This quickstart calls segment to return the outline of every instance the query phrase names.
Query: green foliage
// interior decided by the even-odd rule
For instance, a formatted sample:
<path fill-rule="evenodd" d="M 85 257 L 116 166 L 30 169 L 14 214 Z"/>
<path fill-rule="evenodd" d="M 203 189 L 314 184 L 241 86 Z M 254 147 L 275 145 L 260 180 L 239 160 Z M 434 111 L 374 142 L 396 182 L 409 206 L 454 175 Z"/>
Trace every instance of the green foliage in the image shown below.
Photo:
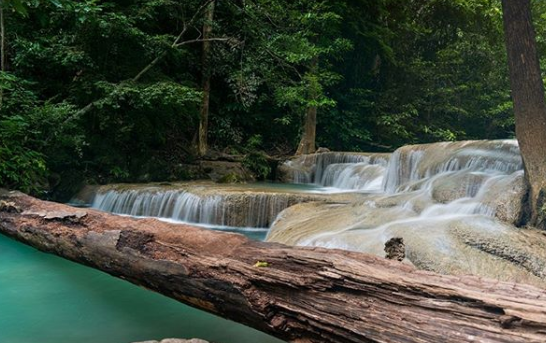
<path fill-rule="evenodd" d="M 22 117 L 17 115 L 12 117 L 0 120 L 0 183 L 3 187 L 16 188 L 28 193 L 36 193 L 41 185 L 45 184 L 45 178 L 47 174 L 46 163 L 44 159 L 44 155 L 30 148 L 32 144 L 30 135 L 32 135 L 30 124 Z"/>
<path fill-rule="evenodd" d="M 264 152 L 259 151 L 257 152 L 252 152 L 246 155 L 243 161 L 243 165 L 254 174 L 257 178 L 262 180 L 267 179 L 270 175 L 272 171 L 271 165 L 269 163 L 267 156 Z"/>
<path fill-rule="evenodd" d="M 245 178 L 241 175 L 236 173 L 229 173 L 225 175 L 218 180 L 217 183 L 223 184 L 227 184 L 244 183 L 246 182 Z"/>
<path fill-rule="evenodd" d="M 217 1 L 213 31 L 215 37 L 229 38 L 228 42 L 214 42 L 210 59 L 211 89 L 209 143 L 215 150 L 246 155 L 244 165 L 262 179 L 272 174 L 267 155 L 286 154 L 295 149 L 301 130 L 302 118 L 308 107 L 318 107 L 318 144 L 337 150 L 391 150 L 402 144 L 446 140 L 513 137 L 514 131 L 502 29 L 500 0 L 416 1 L 381 0 L 337 1 L 311 0 L 249 0 L 242 2 Z M 205 18 L 199 10 L 204 0 L 75 1 L 59 0 L 3 0 L 6 15 L 7 71 L 0 72 L 1 105 L 0 110 L 0 178 L 4 186 L 37 192 L 48 187 L 58 194 L 69 195 L 83 180 L 93 182 L 173 180 L 192 176 L 181 166 L 194 160 L 193 154 L 202 97 L 201 43 L 172 47 L 185 22 L 188 26 L 182 39 L 189 42 L 200 37 Z M 533 4 L 542 64 L 546 71 L 546 5 L 536 0 Z M 130 81 L 147 66 L 151 66 L 137 82 Z"/>

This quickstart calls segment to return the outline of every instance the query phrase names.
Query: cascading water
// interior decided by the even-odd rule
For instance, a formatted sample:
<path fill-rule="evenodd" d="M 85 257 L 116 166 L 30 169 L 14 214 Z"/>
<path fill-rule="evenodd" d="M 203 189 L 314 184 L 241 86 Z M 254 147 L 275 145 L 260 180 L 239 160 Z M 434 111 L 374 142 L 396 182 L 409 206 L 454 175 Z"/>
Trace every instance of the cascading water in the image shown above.
<path fill-rule="evenodd" d="M 480 172 L 486 175 L 509 175 L 522 169 L 522 162 L 516 140 L 507 140 L 505 141 L 475 141 L 431 144 L 425 145 L 407 146 L 397 150 L 393 155 L 388 166 L 383 189 L 388 193 L 393 193 L 410 189 L 416 183 L 423 180 L 427 181 L 436 176 L 447 175 L 451 172 L 461 172 L 465 173 Z"/>
<path fill-rule="evenodd" d="M 356 179 L 352 185 L 342 181 L 351 168 L 359 168 L 359 161 L 338 168 L 335 163 L 317 165 L 321 155 L 313 157 L 317 162 L 316 167 L 309 167 L 309 162 L 302 159 L 290 161 L 298 173 L 304 165 L 316 178 L 308 178 L 308 182 L 317 182 L 317 173 L 322 183 L 324 174 L 330 175 L 324 184 L 333 185 L 348 185 L 357 191 L 364 190 L 367 195 L 349 205 L 327 204 L 299 204 L 281 213 L 270 230 L 266 240 L 294 245 L 317 246 L 366 252 L 384 256 L 383 248 L 386 241 L 396 235 L 405 238 L 408 259 L 420 268 L 444 273 L 461 274 L 470 273 L 503 279 L 544 285 L 546 262 L 546 239 L 530 230 L 523 231 L 510 225 L 519 221 L 521 216 L 522 200 L 526 191 L 523 180 L 522 162 L 516 140 L 498 141 L 471 141 L 408 146 L 398 149 L 391 157 L 379 176 L 380 171 L 358 173 L 362 179 Z M 366 182 L 373 183 L 380 179 L 379 192 L 367 192 Z M 535 248 L 528 247 L 530 240 L 534 241 Z"/>
<path fill-rule="evenodd" d="M 185 184 L 171 186 L 149 185 L 113 185 L 100 187 L 93 191 L 84 191 L 91 194 L 91 207 L 108 212 L 133 216 L 156 217 L 191 223 L 219 226 L 257 228 L 268 228 L 281 211 L 299 202 L 322 200 L 320 195 L 306 194 L 300 194 L 289 192 L 254 190 L 222 187 L 211 184 L 206 186 L 193 186 Z"/>
<path fill-rule="evenodd" d="M 388 162 L 388 154 L 382 154 L 353 153 L 339 152 L 328 152 L 318 154 L 306 155 L 298 159 L 286 162 L 284 168 L 289 175 L 287 180 L 297 183 L 310 183 L 326 187 L 333 187 L 339 189 L 369 191 L 380 191 L 383 182 L 384 172 Z"/>
<path fill-rule="evenodd" d="M 489 195 L 499 189 L 495 185 L 508 183 L 520 184 L 522 179 L 522 162 L 516 140 L 503 141 L 478 141 L 452 142 L 406 146 L 395 151 L 390 158 L 380 154 L 325 153 L 305 156 L 288 162 L 285 167 L 290 168 L 295 179 L 341 190 L 348 190 L 372 193 L 381 193 L 385 198 L 380 201 L 385 201 L 404 198 L 400 205 L 404 208 L 415 211 L 424 216 L 438 212 L 442 208 L 451 213 L 497 215 L 496 209 L 489 207 L 494 199 Z"/>
<path fill-rule="evenodd" d="M 105 186 L 82 194 L 92 194 L 93 208 L 121 214 L 166 218 L 180 221 L 219 226 L 266 228 L 274 221 L 266 240 L 295 245 L 318 246 L 367 252 L 383 256 L 383 244 L 394 236 L 404 237 L 408 259 L 420 268 L 450 274 L 473 274 L 546 286 L 546 237 L 529 230 L 516 229 L 513 225 L 520 222 L 522 203 L 526 190 L 523 178 L 522 162 L 516 141 L 471 141 L 407 146 L 399 149 L 392 154 L 328 153 L 303 156 L 289 161 L 278 169 L 282 179 L 327 187 L 328 189 L 300 190 L 309 186 L 268 186 L 264 189 L 257 185 L 225 186 L 208 183 L 190 183 L 167 185 L 119 185 Z"/>
<path fill-rule="evenodd" d="M 200 197 L 184 191 L 160 191 L 152 189 L 136 190 L 107 190 L 103 193 L 99 192 L 95 197 L 92 207 L 105 211 L 120 214 L 140 216 L 168 218 L 182 221 L 209 224 L 215 224 L 224 225 L 227 220 L 225 217 L 225 209 L 222 205 L 222 198 L 218 196 Z"/>

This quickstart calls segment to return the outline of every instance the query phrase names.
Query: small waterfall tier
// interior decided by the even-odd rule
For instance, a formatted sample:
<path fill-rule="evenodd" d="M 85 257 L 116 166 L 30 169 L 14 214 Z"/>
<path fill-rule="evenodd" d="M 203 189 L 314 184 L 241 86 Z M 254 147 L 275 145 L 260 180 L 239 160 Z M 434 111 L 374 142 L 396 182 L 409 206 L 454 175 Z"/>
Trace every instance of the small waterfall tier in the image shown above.
<path fill-rule="evenodd" d="M 333 185 L 344 180 L 348 170 L 359 168 L 359 164 L 383 168 L 382 183 L 377 192 L 363 192 L 362 197 L 350 204 L 302 203 L 289 208 L 280 214 L 268 233 L 267 241 L 304 246 L 316 246 L 365 252 L 384 256 L 384 243 L 393 237 L 402 237 L 405 243 L 408 261 L 422 269 L 451 274 L 473 274 L 513 281 L 519 281 L 546 287 L 546 237 L 535 231 L 516 228 L 522 217 L 522 205 L 527 189 L 524 182 L 522 161 L 516 141 L 512 140 L 453 142 L 406 146 L 395 151 L 387 161 L 374 163 L 363 158 L 364 162 L 341 155 L 312 155 L 286 162 L 297 181 Z M 357 173 L 362 180 L 353 181 L 353 190 L 365 189 L 366 182 L 374 182 L 380 178 L 377 174 L 361 171 Z M 339 160 L 345 158 L 343 167 L 337 167 Z"/>
<path fill-rule="evenodd" d="M 326 187 L 331 187 L 348 190 L 375 191 L 380 191 L 388 162 L 389 158 L 389 154 L 335 152 L 327 152 L 316 154 L 306 155 L 289 160 L 279 167 L 279 173 L 284 182 L 305 183 L 310 183 Z"/>
<path fill-rule="evenodd" d="M 316 194 L 302 194 L 271 189 L 247 189 L 240 187 L 229 187 L 212 184 L 189 184 L 157 185 L 113 185 L 85 188 L 73 202 L 88 203 L 93 208 L 112 213 L 136 216 L 157 217 L 192 223 L 220 226 L 264 228 L 269 227 L 279 213 L 283 210 L 298 203 L 310 201 L 326 201 L 325 195 Z"/>
<path fill-rule="evenodd" d="M 383 187 L 387 193 L 392 193 L 409 190 L 429 185 L 425 182 L 430 180 L 437 176 L 446 175 L 456 172 L 461 172 L 468 174 L 489 176 L 508 175 L 523 169 L 522 161 L 516 140 L 504 140 L 502 141 L 474 141 L 452 142 L 406 146 L 395 151 L 389 163 Z M 479 187 L 475 187 L 474 194 Z M 479 178 L 475 178 L 477 183 Z"/>

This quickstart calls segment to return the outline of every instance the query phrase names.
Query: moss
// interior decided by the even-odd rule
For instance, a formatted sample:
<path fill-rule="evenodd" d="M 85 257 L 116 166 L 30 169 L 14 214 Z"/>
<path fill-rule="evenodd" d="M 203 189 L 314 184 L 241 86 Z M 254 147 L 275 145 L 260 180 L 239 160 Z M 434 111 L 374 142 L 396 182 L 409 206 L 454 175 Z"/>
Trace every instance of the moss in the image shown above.
<path fill-rule="evenodd" d="M 243 183 L 246 181 L 244 177 L 244 176 L 231 172 L 233 173 L 229 173 L 221 177 L 217 182 L 217 183 L 224 184 Z"/>
<path fill-rule="evenodd" d="M 267 262 L 261 261 L 257 261 L 255 265 L 253 266 L 259 268 L 263 268 L 270 267 L 270 264 Z"/>

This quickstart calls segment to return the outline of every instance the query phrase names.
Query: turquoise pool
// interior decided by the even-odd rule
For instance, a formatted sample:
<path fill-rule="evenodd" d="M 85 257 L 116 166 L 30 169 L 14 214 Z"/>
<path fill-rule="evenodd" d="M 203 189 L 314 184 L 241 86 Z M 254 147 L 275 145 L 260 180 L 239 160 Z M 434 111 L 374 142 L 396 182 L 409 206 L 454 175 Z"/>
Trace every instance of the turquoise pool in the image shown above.
<path fill-rule="evenodd" d="M 219 343 L 281 343 L 281 341 L 254 330 L 192 308 L 158 294 L 148 291 L 106 274 L 36 250 L 0 235 L 0 343 L 124 343 L 173 337 L 182 338 L 200 338 Z"/>

